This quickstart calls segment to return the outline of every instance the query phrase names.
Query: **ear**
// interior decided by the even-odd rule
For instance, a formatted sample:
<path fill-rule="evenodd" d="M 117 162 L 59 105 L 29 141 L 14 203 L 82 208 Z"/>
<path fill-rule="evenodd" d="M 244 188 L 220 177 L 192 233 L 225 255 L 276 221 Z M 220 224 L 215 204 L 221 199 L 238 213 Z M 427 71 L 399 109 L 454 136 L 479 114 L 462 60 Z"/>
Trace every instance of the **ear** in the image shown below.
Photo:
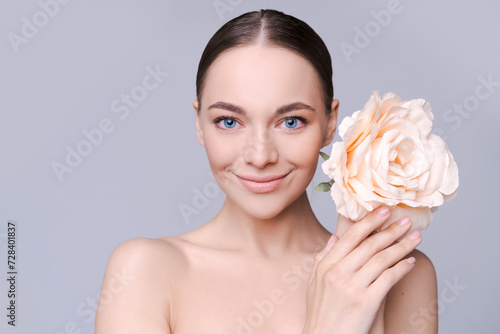
<path fill-rule="evenodd" d="M 195 110 L 196 124 L 196 132 L 198 141 L 200 144 L 200 145 L 204 146 L 203 133 L 200 124 L 199 105 L 199 103 L 197 99 L 196 98 L 193 102 L 194 112 Z"/>
<path fill-rule="evenodd" d="M 333 99 L 332 102 L 331 107 L 331 111 L 327 118 L 327 129 L 326 129 L 322 145 L 322 148 L 330 144 L 335 136 L 337 121 L 339 103 L 338 99 Z"/>

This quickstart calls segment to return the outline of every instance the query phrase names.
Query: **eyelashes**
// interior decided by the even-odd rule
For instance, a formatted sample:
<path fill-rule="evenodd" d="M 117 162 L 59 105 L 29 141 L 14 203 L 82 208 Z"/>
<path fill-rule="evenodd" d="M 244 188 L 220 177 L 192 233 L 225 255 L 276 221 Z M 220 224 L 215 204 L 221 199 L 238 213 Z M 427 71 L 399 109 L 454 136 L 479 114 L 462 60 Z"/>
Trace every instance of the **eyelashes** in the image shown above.
<path fill-rule="evenodd" d="M 213 120 L 215 127 L 221 130 L 225 131 L 229 131 L 235 128 L 240 123 L 236 117 L 224 115 L 218 117 Z M 290 131 L 298 130 L 303 128 L 309 121 L 305 118 L 299 115 L 293 115 L 282 118 L 278 124 L 283 124 L 291 120 L 299 122 L 303 124 L 296 127 L 285 127 Z M 224 122 L 227 126 L 222 126 L 218 123 Z"/>
<path fill-rule="evenodd" d="M 214 121 L 214 125 L 215 123 L 216 127 L 223 129 L 223 130 L 231 128 L 234 128 L 238 122 L 236 119 L 236 118 L 228 116 L 219 116 L 221 117 L 217 117 Z M 234 125 L 233 127 L 222 127 L 218 124 L 223 121 L 230 121 L 235 124 Z"/>

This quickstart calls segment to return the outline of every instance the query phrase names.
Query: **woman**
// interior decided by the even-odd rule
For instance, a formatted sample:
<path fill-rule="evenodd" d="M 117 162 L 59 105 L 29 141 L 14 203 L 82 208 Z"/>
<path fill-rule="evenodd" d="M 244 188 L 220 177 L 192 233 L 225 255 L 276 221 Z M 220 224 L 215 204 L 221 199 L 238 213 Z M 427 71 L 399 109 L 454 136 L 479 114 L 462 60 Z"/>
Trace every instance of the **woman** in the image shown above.
<path fill-rule="evenodd" d="M 431 261 L 415 248 L 422 240 L 418 233 L 396 242 L 412 225 L 405 217 L 379 233 L 372 233 L 385 222 L 391 210 L 382 206 L 355 224 L 340 215 L 335 236 L 324 228 L 313 214 L 306 192 L 316 170 L 320 149 L 332 143 L 337 123 L 338 100 L 333 98 L 331 57 L 321 38 L 304 22 L 275 10 L 262 10 L 244 14 L 226 23 L 210 40 L 201 58 L 197 75 L 197 98 L 194 103 L 198 141 L 206 150 L 212 173 L 227 197 L 218 215 L 202 227 L 185 234 L 154 239 L 136 238 L 121 243 L 110 256 L 104 277 L 96 318 L 96 333 L 173 333 L 177 334 L 198 333 L 301 333 L 305 334 L 356 333 L 437 333 L 436 275 Z M 116 279 L 117 272 L 122 273 L 121 280 Z"/>

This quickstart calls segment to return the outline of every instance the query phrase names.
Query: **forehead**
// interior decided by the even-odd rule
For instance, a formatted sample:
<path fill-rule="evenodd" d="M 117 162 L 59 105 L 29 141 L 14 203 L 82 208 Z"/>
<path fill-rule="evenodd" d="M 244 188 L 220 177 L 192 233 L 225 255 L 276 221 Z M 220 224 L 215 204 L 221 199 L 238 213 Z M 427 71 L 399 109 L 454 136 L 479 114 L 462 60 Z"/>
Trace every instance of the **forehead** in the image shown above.
<path fill-rule="evenodd" d="M 275 103 L 280 105 L 287 102 L 302 100 L 312 103 L 321 98 L 318 77 L 313 67 L 306 59 L 287 49 L 279 47 L 259 46 L 245 46 L 230 49 L 219 55 L 211 65 L 207 73 L 204 90 L 202 98 L 208 102 L 222 100 L 233 102 L 246 103 L 257 107 L 261 104 Z"/>

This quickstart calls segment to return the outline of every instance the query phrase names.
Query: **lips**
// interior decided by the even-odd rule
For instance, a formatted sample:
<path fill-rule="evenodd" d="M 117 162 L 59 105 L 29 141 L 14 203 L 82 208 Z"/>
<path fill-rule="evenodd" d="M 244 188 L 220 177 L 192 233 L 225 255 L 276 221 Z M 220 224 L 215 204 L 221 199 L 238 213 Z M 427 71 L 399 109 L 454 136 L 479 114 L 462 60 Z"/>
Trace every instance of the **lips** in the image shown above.
<path fill-rule="evenodd" d="M 249 191 L 256 193 L 266 193 L 271 192 L 277 189 L 283 181 L 288 174 L 282 175 L 258 176 L 240 176 L 235 174 L 238 178 L 244 187 Z"/>

